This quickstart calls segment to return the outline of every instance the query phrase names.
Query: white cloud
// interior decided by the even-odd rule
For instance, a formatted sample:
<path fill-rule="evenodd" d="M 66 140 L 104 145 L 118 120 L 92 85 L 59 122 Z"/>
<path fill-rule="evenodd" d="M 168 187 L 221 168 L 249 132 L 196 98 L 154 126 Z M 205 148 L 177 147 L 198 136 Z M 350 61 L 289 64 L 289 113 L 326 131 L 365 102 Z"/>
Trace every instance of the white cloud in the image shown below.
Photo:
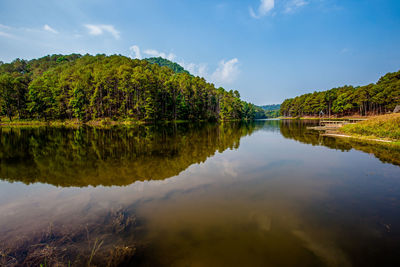
<path fill-rule="evenodd" d="M 0 31 L 0 35 L 1 37 L 10 38 L 15 38 L 15 36 L 14 35 L 7 32 L 8 31 L 13 30 L 13 28 L 2 24 L 0 24 L 0 29 L 6 30 L 4 31 Z"/>
<path fill-rule="evenodd" d="M 8 30 L 12 28 L 6 25 L 0 24 L 0 28 L 7 29 Z"/>
<path fill-rule="evenodd" d="M 186 70 L 193 75 L 201 77 L 219 84 L 227 84 L 233 82 L 237 77 L 240 71 L 238 65 L 239 61 L 236 57 L 232 59 L 227 61 L 223 60 L 219 62 L 217 69 L 211 74 L 208 71 L 208 65 L 204 63 L 187 63 L 183 60 L 175 61 Z M 171 53 L 168 54 L 163 52 L 158 51 L 154 49 L 146 49 L 142 51 L 138 45 L 133 45 L 129 47 L 130 54 L 128 55 L 132 58 L 142 59 L 142 54 L 153 57 L 161 57 L 173 61 L 178 57 L 175 54 Z"/>
<path fill-rule="evenodd" d="M 292 0 L 288 2 L 287 3 L 284 12 L 285 13 L 291 13 L 295 11 L 297 9 L 310 3 L 304 0 Z"/>
<path fill-rule="evenodd" d="M 192 63 L 185 63 L 182 59 L 181 61 L 177 61 L 177 65 L 178 64 L 195 76 L 206 77 L 208 76 L 207 68 L 207 64 L 202 63 L 198 64 Z M 144 54 L 151 57 L 160 57 L 173 61 L 176 59 L 176 55 L 172 53 L 167 54 L 167 53 L 156 51 L 158 50 L 152 49 L 147 49 L 143 51 L 143 55 Z M 141 59 L 142 57 L 142 53 L 140 47 L 136 45 L 132 45 L 129 49 L 130 51 L 129 57 L 134 58 Z"/>
<path fill-rule="evenodd" d="M 152 49 L 148 49 L 144 51 L 144 54 L 154 57 L 160 57 L 173 61 L 176 57 L 176 55 L 172 53 L 167 54 L 163 52 L 160 52 L 156 50 Z"/>
<path fill-rule="evenodd" d="M 208 75 L 208 68 L 207 64 L 203 63 L 198 64 L 192 63 L 186 63 L 183 61 L 177 63 L 182 66 L 185 70 L 189 71 L 189 73 L 194 74 L 192 75 L 203 77 L 207 77 Z"/>
<path fill-rule="evenodd" d="M 57 34 L 58 34 L 58 31 L 57 31 L 51 27 L 47 24 L 45 24 L 43 28 L 45 30 L 52 33 Z"/>
<path fill-rule="evenodd" d="M 198 65 L 197 72 L 198 76 L 203 77 L 207 76 L 208 75 L 207 72 L 207 68 L 208 70 L 207 64 L 202 63 Z"/>
<path fill-rule="evenodd" d="M 0 36 L 8 38 L 13 38 L 16 37 L 11 34 L 4 32 L 0 31 Z"/>
<path fill-rule="evenodd" d="M 161 57 L 172 61 L 175 60 L 176 56 L 175 54 L 171 53 L 168 54 L 163 52 L 160 52 L 154 49 L 147 49 L 143 51 L 143 55 L 144 54 L 151 57 Z M 142 55 L 140 47 L 136 45 L 132 45 L 130 48 L 129 46 L 130 54 L 129 56 L 132 58 L 136 58 L 141 59 L 142 57 Z"/>
<path fill-rule="evenodd" d="M 97 25 L 91 24 L 85 24 L 84 26 L 89 30 L 89 34 L 97 36 L 97 35 L 101 35 L 106 32 L 110 33 L 115 39 L 119 39 L 120 37 L 120 32 L 115 29 L 113 25 L 105 25 L 101 24 Z"/>
<path fill-rule="evenodd" d="M 184 69 L 188 71 L 192 74 L 196 75 L 195 73 L 197 69 L 197 67 L 195 63 L 185 63 L 183 60 L 182 62 L 178 62 L 178 64 L 184 68 Z"/>
<path fill-rule="evenodd" d="M 275 4 L 274 0 L 261 0 L 260 2 L 260 6 L 259 6 L 257 11 L 254 11 L 252 7 L 250 7 L 249 11 L 251 16 L 254 18 L 260 18 L 266 15 L 274 8 Z"/>
<path fill-rule="evenodd" d="M 133 58 L 141 59 L 141 54 L 139 46 L 135 45 L 133 45 L 129 48 L 130 52 L 131 50 L 130 57 Z M 132 54 L 133 52 L 134 54 L 134 55 Z"/>
<path fill-rule="evenodd" d="M 239 69 L 238 66 L 239 60 L 236 58 L 234 58 L 230 60 L 225 62 L 224 60 L 220 61 L 218 67 L 211 77 L 215 82 L 222 83 L 230 83 L 234 81 L 239 73 Z"/>

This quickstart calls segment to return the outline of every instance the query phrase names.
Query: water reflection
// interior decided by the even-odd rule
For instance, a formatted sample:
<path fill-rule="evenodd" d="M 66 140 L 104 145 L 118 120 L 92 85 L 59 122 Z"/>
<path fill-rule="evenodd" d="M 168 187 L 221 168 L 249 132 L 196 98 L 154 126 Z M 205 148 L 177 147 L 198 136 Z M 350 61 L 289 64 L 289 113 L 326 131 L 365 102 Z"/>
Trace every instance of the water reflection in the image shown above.
<path fill-rule="evenodd" d="M 385 143 L 373 142 L 362 140 L 343 138 L 337 138 L 325 136 L 321 136 L 319 132 L 314 130 L 308 130 L 306 126 L 315 125 L 319 122 L 311 120 L 298 120 L 294 121 L 288 120 L 282 120 L 280 123 L 280 133 L 286 138 L 293 139 L 302 143 L 322 146 L 343 151 L 349 151 L 352 149 L 360 150 L 366 153 L 372 154 L 383 162 L 398 165 L 400 165 L 400 146 L 396 145 L 389 145 Z"/>
<path fill-rule="evenodd" d="M 217 152 L 222 152 L 228 149 L 235 149 L 239 147 L 241 137 L 252 134 L 260 124 L 252 123 L 238 123 L 212 124 L 181 124 L 165 126 L 141 126 L 132 128 L 116 127 L 109 129 L 100 129 L 85 127 L 77 129 L 55 128 L 39 128 L 33 129 L 25 128 L 0 128 L 0 178 L 9 181 L 21 181 L 27 184 L 38 182 L 61 186 L 69 186 L 128 185 L 136 181 L 151 180 L 160 180 L 175 176 L 193 164 L 203 162 Z"/>
<path fill-rule="evenodd" d="M 189 167 L 190 165 L 203 162 L 217 152 L 222 152 L 228 149 L 237 149 L 243 136 L 249 135 L 258 130 L 274 132 L 279 132 L 286 138 L 292 139 L 308 144 L 324 146 L 343 151 L 354 149 L 373 154 L 382 161 L 394 164 L 400 165 L 400 149 L 385 145 L 341 138 L 321 137 L 317 131 L 307 130 L 306 126 L 313 125 L 316 121 L 286 121 L 273 120 L 248 123 L 202 124 L 181 124 L 165 126 L 141 126 L 132 128 L 116 127 L 109 129 L 100 129 L 85 127 L 76 129 L 58 128 L 0 128 L 0 178 L 9 181 L 19 181 L 29 184 L 37 182 L 46 183 L 58 186 L 91 186 L 129 185 L 136 181 L 151 180 L 160 180 L 175 176 Z"/>
<path fill-rule="evenodd" d="M 40 265 L 45 261 L 51 265 L 93 265 L 100 266 L 132 264 L 140 266 L 397 266 L 400 262 L 400 256 L 397 252 L 400 242 L 400 171 L 396 149 L 319 136 L 317 132 L 307 130 L 306 126 L 316 122 L 292 121 L 261 121 L 252 123 L 177 125 L 154 127 L 99 129 L 88 128 L 74 129 L 57 129 L 53 128 L 1 130 L 1 176 L 7 180 L 0 182 L 0 264 Z M 383 165 L 376 157 L 392 163 Z"/>

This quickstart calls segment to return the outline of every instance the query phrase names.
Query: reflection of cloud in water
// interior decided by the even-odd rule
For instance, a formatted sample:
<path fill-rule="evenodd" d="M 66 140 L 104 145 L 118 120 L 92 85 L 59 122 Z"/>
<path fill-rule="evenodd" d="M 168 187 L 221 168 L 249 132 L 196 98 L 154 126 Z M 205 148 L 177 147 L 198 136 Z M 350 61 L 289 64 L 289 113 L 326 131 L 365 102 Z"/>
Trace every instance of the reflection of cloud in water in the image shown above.
<path fill-rule="evenodd" d="M 317 240 L 313 238 L 305 232 L 298 230 L 293 230 L 293 234 L 299 238 L 304 242 L 305 247 L 314 253 L 319 257 L 329 266 L 338 266 L 342 267 L 351 266 L 351 265 L 342 250 L 341 250 L 332 243 L 327 243 L 325 238 L 325 243 L 321 238 Z"/>
<path fill-rule="evenodd" d="M 270 168 L 278 168 L 286 166 L 294 167 L 295 166 L 301 166 L 304 162 L 305 161 L 294 159 L 281 159 L 279 160 L 275 160 L 268 163 L 265 167 Z"/>
<path fill-rule="evenodd" d="M 238 174 L 237 173 L 235 170 L 235 166 L 237 166 L 238 165 L 233 162 L 229 161 L 225 159 L 223 159 L 221 163 L 221 164 L 223 168 L 221 168 L 222 175 L 227 175 L 233 177 L 237 177 Z"/>
<path fill-rule="evenodd" d="M 268 216 L 268 215 L 255 211 L 254 211 L 250 213 L 250 222 L 255 223 L 260 230 L 263 231 L 270 231 L 271 229 L 271 217 Z"/>
<path fill-rule="evenodd" d="M 198 158 L 192 149 L 188 149 L 181 158 L 186 169 L 165 180 L 139 181 L 127 186 L 72 188 L 60 188 L 39 184 L 27 186 L 20 184 L 8 184 L 9 188 L 13 186 L 25 189 L 16 191 L 0 199 L 0 232 L 10 230 L 9 235 L 49 226 L 48 222 L 60 222 L 73 226 L 85 225 L 87 221 L 94 220 L 101 225 L 101 218 L 111 209 L 119 209 L 136 214 L 146 222 L 149 232 L 159 234 L 160 243 L 166 244 L 164 254 L 187 252 L 196 257 L 199 252 L 208 253 L 213 245 L 216 252 L 220 249 L 226 249 L 227 259 L 231 259 L 232 254 L 244 254 L 265 259 L 265 248 L 269 248 L 271 257 L 293 256 L 292 260 L 297 260 L 287 249 L 295 249 L 307 257 L 318 257 L 331 266 L 348 266 L 349 262 L 341 249 L 342 241 L 356 244 L 361 240 L 348 240 L 340 235 L 330 223 L 320 223 L 327 213 L 325 205 L 321 205 L 321 200 L 330 201 L 329 197 L 335 194 L 334 187 L 341 186 L 340 192 L 343 193 L 343 186 L 353 190 L 352 185 L 361 180 L 365 182 L 365 174 L 374 171 L 377 178 L 390 178 L 398 176 L 398 168 L 380 164 L 377 160 L 354 153 L 343 153 L 323 147 L 316 147 L 292 142 L 272 133 L 261 132 L 243 141 L 239 150 L 225 150 L 223 154 L 218 152 L 206 153 L 209 157 L 187 162 L 187 155 Z M 183 228 L 186 232 L 175 248 L 169 241 L 175 240 Z M 333 201 L 328 203 L 334 208 L 341 210 L 343 203 Z M 225 248 L 236 242 L 237 250 L 233 251 Z M 379 179 L 375 179 L 377 185 L 387 186 Z M 177 157 L 168 159 L 169 164 L 175 162 Z M 128 158 L 127 166 L 131 166 L 132 159 Z M 169 165 L 165 165 L 165 171 L 169 173 Z M 256 256 L 250 254 L 255 250 L 259 252 Z M 0 193 L 5 190 L 0 182 Z M 188 236 L 194 236 L 189 245 Z M 370 234 L 369 230 L 362 233 L 366 236 Z M 199 242 L 204 245 L 199 251 Z M 207 145 L 208 136 L 203 142 Z M 144 168 L 143 172 L 147 173 L 148 168 Z M 342 167 L 338 173 L 337 166 Z M 147 180 L 151 177 L 143 175 Z M 282 142 L 276 142 L 275 137 Z"/>

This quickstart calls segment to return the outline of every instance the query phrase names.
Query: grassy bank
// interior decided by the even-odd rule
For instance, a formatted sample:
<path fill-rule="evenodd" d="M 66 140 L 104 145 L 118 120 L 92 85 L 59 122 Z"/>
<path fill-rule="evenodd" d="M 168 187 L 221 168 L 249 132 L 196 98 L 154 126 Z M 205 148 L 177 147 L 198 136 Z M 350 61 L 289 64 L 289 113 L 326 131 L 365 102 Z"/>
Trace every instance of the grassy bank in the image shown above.
<path fill-rule="evenodd" d="M 400 113 L 395 114 L 389 114 L 380 116 L 372 117 L 370 119 L 355 124 L 351 124 L 343 126 L 340 130 L 342 133 L 354 136 L 358 136 L 374 138 L 381 138 L 388 139 L 396 141 L 400 141 Z"/>

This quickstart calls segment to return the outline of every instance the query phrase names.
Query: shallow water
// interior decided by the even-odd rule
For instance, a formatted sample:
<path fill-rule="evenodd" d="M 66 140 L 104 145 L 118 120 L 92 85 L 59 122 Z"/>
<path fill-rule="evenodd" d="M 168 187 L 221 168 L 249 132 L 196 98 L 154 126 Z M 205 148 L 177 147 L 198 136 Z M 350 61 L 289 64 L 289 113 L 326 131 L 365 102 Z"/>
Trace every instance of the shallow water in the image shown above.
<path fill-rule="evenodd" d="M 269 120 L 250 123 L 201 124 L 181 124 L 164 126 L 116 127 L 108 129 L 20 128 L 0 130 L 0 264 L 22 264 L 59 263 L 104 265 L 108 263 L 133 264 L 140 266 L 400 266 L 400 150 L 383 145 L 319 136 L 317 132 L 305 129 L 314 121 L 289 121 Z"/>

